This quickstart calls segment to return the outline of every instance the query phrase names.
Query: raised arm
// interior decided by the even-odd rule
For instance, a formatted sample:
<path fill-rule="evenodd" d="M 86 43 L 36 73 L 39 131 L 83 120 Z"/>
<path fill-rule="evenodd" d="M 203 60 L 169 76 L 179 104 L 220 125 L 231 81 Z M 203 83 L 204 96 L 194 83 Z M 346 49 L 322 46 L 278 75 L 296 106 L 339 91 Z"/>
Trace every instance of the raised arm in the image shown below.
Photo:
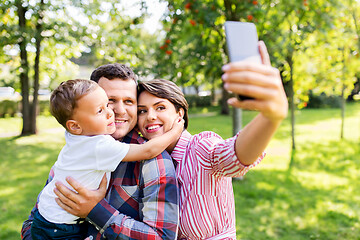
<path fill-rule="evenodd" d="M 252 100 L 246 100 L 240 101 L 235 98 L 229 99 L 228 103 L 234 107 L 251 110 L 255 110 L 260 112 L 237 136 L 235 148 L 236 154 L 241 163 L 245 165 L 250 165 L 260 156 L 269 142 L 282 121 L 287 116 L 288 108 L 288 104 L 287 100 L 278 69 L 271 67 L 269 57 L 264 43 L 260 40 L 259 45 L 260 54 L 262 58 L 263 64 L 259 64 L 245 61 L 230 63 L 222 67 L 225 73 L 223 76 L 224 87 L 228 90 L 234 93 L 249 96 L 255 98 Z"/>
<path fill-rule="evenodd" d="M 152 139 L 148 141 L 143 144 L 130 144 L 130 148 L 128 154 L 124 157 L 123 161 L 128 162 L 135 161 L 139 161 L 153 158 L 157 156 L 163 152 L 168 146 L 179 138 L 183 130 L 184 126 L 184 119 L 180 118 L 176 118 L 174 122 L 172 127 L 169 131 L 162 135 Z"/>

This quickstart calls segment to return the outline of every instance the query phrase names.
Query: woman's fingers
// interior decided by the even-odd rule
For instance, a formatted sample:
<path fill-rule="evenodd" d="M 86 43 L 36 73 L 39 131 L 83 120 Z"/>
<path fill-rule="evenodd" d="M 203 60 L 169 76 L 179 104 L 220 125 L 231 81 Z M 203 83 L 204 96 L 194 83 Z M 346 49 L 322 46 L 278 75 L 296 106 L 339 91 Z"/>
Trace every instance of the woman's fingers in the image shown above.
<path fill-rule="evenodd" d="M 263 41 L 259 41 L 259 50 L 262 61 L 263 64 L 269 66 L 271 66 L 270 58 L 268 53 L 267 48 L 264 42 Z"/>
<path fill-rule="evenodd" d="M 256 110 L 261 112 L 264 116 L 273 121 L 277 121 L 287 116 L 287 101 L 282 82 L 279 70 L 275 68 L 271 67 L 270 58 L 265 45 L 261 40 L 259 43 L 259 49 L 262 61 L 263 64 L 247 61 L 234 62 L 224 65 L 222 69 L 224 73 L 222 77 L 225 89 L 236 94 L 245 95 L 254 99 L 240 101 L 235 98 L 229 99 L 228 103 L 235 107 L 251 110 Z"/>
<path fill-rule="evenodd" d="M 278 92 L 275 87 L 269 88 L 271 87 L 265 87 L 248 84 L 232 84 L 228 86 L 224 85 L 225 89 L 229 91 L 237 94 L 246 96 L 254 98 L 258 100 L 264 100 L 274 98 L 274 97 Z"/>
<path fill-rule="evenodd" d="M 264 105 L 264 103 L 260 101 L 252 100 L 246 100 L 240 101 L 236 98 L 231 98 L 229 99 L 228 100 L 228 104 L 234 107 L 239 108 L 245 109 L 248 110 L 253 110 L 260 111 L 263 109 Z"/>
<path fill-rule="evenodd" d="M 261 73 L 245 71 L 239 71 L 235 72 L 225 73 L 222 77 L 223 81 L 227 84 L 248 84 L 268 87 L 268 86 L 272 87 L 276 84 L 276 80 L 274 80 L 273 76 L 265 75 L 261 74 Z"/>
<path fill-rule="evenodd" d="M 254 62 L 248 61 L 240 61 L 236 62 L 231 62 L 223 66 L 222 69 L 225 73 L 229 73 L 237 71 L 241 71 L 254 72 L 259 73 L 265 75 L 273 75 L 275 70 L 274 68 L 268 65 L 266 65 Z"/>

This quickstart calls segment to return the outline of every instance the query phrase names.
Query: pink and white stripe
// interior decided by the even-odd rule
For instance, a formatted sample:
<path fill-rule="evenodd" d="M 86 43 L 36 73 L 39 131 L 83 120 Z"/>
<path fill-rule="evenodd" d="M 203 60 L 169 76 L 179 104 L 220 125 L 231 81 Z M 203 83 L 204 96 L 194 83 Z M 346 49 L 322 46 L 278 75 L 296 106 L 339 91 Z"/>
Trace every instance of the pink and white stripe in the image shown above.
<path fill-rule="evenodd" d="M 232 184 L 232 177 L 238 177 L 242 176 L 251 168 L 257 165 L 265 155 L 260 156 L 257 161 L 251 165 L 247 166 L 242 165 L 236 157 L 234 148 L 236 137 L 225 140 L 215 133 L 211 132 L 205 132 L 192 136 L 189 132 L 185 131 L 182 135 L 171 155 L 178 163 L 176 171 L 180 189 L 180 216 L 179 239 L 236 239 L 235 214 L 235 208 Z"/>

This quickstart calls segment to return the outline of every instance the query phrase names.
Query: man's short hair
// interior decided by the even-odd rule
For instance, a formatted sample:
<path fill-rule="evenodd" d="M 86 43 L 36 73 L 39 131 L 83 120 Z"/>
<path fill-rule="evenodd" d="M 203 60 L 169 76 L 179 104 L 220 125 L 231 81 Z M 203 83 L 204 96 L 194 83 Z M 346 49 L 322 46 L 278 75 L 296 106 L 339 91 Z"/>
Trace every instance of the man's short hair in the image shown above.
<path fill-rule="evenodd" d="M 81 79 L 77 79 L 73 80 L 69 80 L 61 83 L 52 93 L 50 99 L 50 112 L 65 129 L 66 127 L 66 122 L 73 116 L 74 110 L 77 106 L 77 101 L 82 97 L 90 92 L 94 90 L 98 87 L 97 83 L 93 81 Z"/>
<path fill-rule="evenodd" d="M 132 69 L 123 64 L 115 63 L 111 64 L 109 64 L 103 65 L 95 69 L 92 73 L 90 77 L 90 79 L 98 83 L 101 77 L 104 77 L 110 80 L 117 78 L 124 80 L 133 79 L 137 84 L 137 77 L 135 73 L 134 73 Z"/>

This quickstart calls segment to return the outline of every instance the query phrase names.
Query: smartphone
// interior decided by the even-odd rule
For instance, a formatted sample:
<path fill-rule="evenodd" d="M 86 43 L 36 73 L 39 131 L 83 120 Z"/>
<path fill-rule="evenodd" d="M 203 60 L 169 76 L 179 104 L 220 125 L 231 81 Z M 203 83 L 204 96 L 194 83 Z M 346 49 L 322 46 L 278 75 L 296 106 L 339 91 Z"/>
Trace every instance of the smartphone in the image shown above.
<path fill-rule="evenodd" d="M 259 51 L 258 43 L 258 39 L 257 32 L 255 24 L 247 22 L 227 21 L 225 23 L 225 29 L 226 41 L 230 62 L 241 61 L 245 60 L 248 61 L 252 61 L 256 62 L 261 63 L 261 59 Z M 239 100 L 254 99 L 250 97 L 238 95 Z"/>

